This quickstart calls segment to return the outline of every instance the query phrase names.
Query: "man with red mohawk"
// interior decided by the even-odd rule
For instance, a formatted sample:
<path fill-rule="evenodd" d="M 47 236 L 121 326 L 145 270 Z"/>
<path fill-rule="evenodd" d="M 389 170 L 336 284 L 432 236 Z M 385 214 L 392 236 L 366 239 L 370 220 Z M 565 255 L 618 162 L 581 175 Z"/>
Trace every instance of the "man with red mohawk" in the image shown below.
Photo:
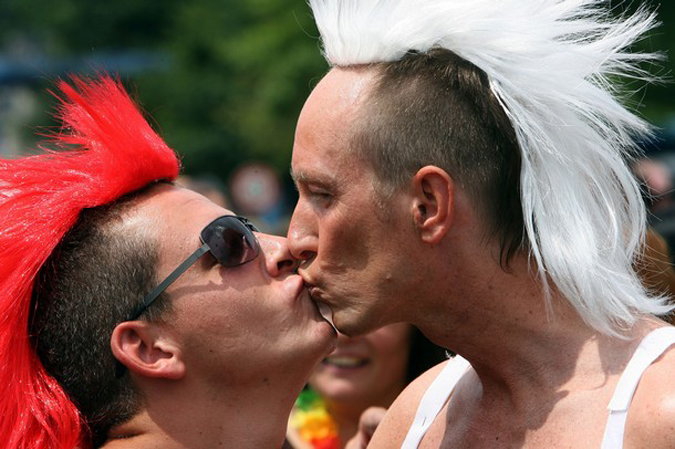
<path fill-rule="evenodd" d="M 259 233 L 249 221 L 211 203 L 206 198 L 172 184 L 180 169 L 176 155 L 152 130 L 118 82 L 105 75 L 93 80 L 74 78 L 73 83 L 59 82 L 63 97 L 60 115 L 65 129 L 53 138 L 59 149 L 28 157 L 0 160 L 0 441 L 6 448 L 141 447 L 281 447 L 289 411 L 314 365 L 333 348 L 336 335 L 309 297 L 283 239 Z"/>

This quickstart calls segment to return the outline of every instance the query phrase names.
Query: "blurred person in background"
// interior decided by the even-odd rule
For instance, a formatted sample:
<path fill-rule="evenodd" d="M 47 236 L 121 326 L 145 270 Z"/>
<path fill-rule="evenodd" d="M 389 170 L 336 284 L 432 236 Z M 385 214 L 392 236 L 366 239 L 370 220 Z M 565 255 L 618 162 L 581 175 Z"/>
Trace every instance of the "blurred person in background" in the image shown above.
<path fill-rule="evenodd" d="M 290 418 L 287 439 L 294 449 L 343 449 L 347 443 L 357 432 L 359 420 L 363 412 L 370 407 L 388 408 L 406 385 L 424 372 L 447 358 L 446 351 L 428 340 L 418 329 L 406 323 L 400 323 L 387 326 L 360 337 L 348 337 L 339 333 L 337 348 L 316 367 L 310 378 L 308 386 L 299 397 Z"/>
<path fill-rule="evenodd" d="M 643 252 L 638 256 L 634 265 L 637 272 L 646 288 L 654 293 L 668 296 L 672 302 L 675 300 L 675 270 L 672 261 L 672 253 L 666 240 L 651 227 L 647 231 Z M 675 312 L 664 317 L 672 324 L 675 324 Z"/>
<path fill-rule="evenodd" d="M 640 182 L 643 190 L 643 197 L 649 211 L 648 216 L 649 226 L 647 230 L 643 253 L 637 257 L 635 268 L 646 287 L 653 292 L 675 298 L 675 271 L 673 263 L 672 249 L 675 244 L 675 201 L 673 201 L 673 179 L 675 175 L 675 154 L 667 148 L 660 151 L 651 151 L 631 164 L 632 171 Z M 675 312 L 666 318 L 675 325 Z"/>

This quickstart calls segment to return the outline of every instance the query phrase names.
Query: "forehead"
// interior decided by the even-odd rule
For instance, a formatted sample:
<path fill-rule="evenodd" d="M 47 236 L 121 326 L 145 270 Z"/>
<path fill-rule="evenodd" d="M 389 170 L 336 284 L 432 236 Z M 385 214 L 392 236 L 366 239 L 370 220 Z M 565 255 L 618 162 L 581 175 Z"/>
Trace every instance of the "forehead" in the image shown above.
<path fill-rule="evenodd" d="M 309 161 L 313 168 L 324 168 L 326 172 L 337 162 L 352 156 L 348 148 L 355 120 L 372 84 L 375 73 L 374 69 L 358 68 L 335 68 L 330 71 L 315 88 L 305 104 L 299 118 L 292 157 L 292 175 L 297 180 L 312 179 L 318 175 L 314 170 L 310 170 Z"/>
<path fill-rule="evenodd" d="M 124 219 L 124 225 L 145 236 L 157 244 L 160 256 L 160 261 L 172 263 L 172 259 L 179 259 L 195 250 L 199 242 L 199 233 L 211 221 L 223 215 L 233 215 L 231 211 L 218 206 L 203 196 L 190 190 L 170 185 L 160 185 L 155 187 L 132 208 Z"/>

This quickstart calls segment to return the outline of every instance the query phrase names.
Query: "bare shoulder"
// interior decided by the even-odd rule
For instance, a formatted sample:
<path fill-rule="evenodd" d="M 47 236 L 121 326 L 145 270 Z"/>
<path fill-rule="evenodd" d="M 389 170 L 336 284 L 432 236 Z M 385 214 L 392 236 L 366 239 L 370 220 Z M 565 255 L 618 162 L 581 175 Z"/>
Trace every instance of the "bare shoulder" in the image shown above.
<path fill-rule="evenodd" d="M 646 370 L 639 384 L 629 410 L 626 424 L 625 439 L 626 447 L 673 448 L 675 444 L 675 344 Z"/>
<path fill-rule="evenodd" d="M 424 394 L 432 382 L 440 373 L 446 365 L 447 361 L 439 364 L 433 367 L 409 384 L 389 408 L 368 446 L 369 449 L 374 448 L 383 448 L 400 447 L 403 442 L 414 419 L 419 404 Z"/>

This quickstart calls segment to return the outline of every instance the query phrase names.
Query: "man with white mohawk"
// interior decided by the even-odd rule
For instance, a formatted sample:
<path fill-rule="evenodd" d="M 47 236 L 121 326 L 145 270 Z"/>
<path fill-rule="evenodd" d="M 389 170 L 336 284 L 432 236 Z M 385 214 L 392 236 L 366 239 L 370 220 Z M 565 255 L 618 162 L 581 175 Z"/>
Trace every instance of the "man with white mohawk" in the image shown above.
<path fill-rule="evenodd" d="M 650 136 L 650 126 L 623 106 L 628 97 L 617 80 L 651 81 L 642 67 L 657 56 L 630 52 L 629 47 L 655 26 L 655 16 L 645 8 L 617 18 L 606 2 L 583 0 L 309 0 L 322 37 L 324 53 L 332 69 L 314 89 L 299 118 L 291 168 L 300 196 L 288 231 L 291 254 L 305 260 L 299 272 L 309 285 L 314 299 L 331 310 L 335 326 L 346 335 L 359 335 L 390 323 L 406 321 L 419 327 L 432 341 L 456 352 L 459 356 L 419 377 L 393 404 L 371 441 L 371 447 L 651 447 L 673 447 L 675 414 L 675 350 L 675 330 L 657 317 L 673 310 L 666 298 L 645 290 L 632 267 L 644 236 L 645 212 L 637 183 L 626 165 L 637 151 L 635 140 Z"/>

